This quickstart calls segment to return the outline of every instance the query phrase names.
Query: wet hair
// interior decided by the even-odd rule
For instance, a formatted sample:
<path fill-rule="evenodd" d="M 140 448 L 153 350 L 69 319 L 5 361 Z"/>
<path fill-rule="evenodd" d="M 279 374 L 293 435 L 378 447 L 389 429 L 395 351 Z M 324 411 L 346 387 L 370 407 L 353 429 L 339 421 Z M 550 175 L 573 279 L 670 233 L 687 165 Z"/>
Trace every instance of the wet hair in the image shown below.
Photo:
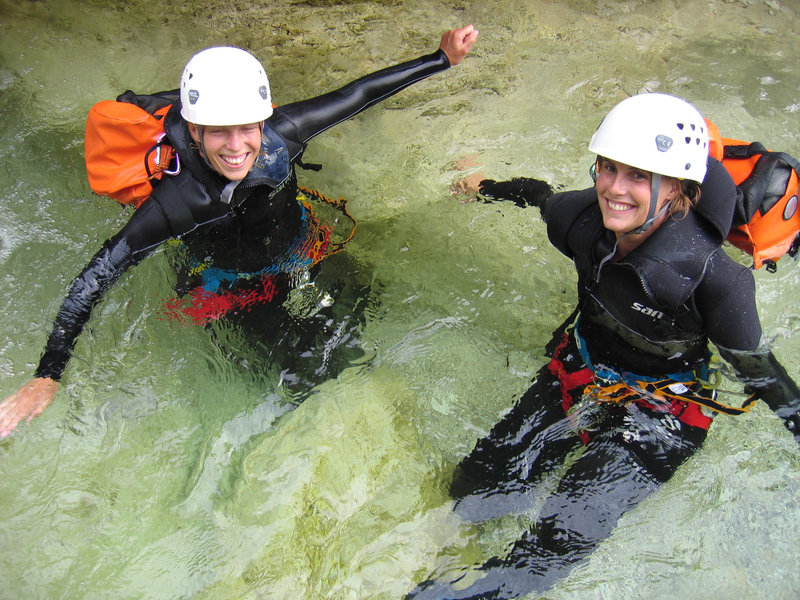
<path fill-rule="evenodd" d="M 695 207 L 699 201 L 701 196 L 700 186 L 696 182 L 688 180 L 684 180 L 680 182 L 681 184 L 681 190 L 676 198 L 671 201 L 670 205 L 669 214 L 678 219 L 684 218 L 688 212 L 690 207 Z"/>

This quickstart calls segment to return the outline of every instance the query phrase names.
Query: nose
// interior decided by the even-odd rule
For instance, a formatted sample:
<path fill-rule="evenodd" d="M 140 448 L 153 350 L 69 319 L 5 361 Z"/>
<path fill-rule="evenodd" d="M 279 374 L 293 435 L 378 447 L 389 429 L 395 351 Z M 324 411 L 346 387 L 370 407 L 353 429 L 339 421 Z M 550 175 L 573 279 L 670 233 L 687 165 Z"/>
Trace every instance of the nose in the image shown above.
<path fill-rule="evenodd" d="M 616 195 L 624 195 L 627 191 L 627 187 L 625 183 L 625 178 L 621 172 L 617 171 L 612 174 L 610 183 L 608 187 L 609 191 Z"/>
<path fill-rule="evenodd" d="M 232 150 L 236 150 L 240 149 L 243 145 L 243 137 L 240 131 L 234 129 L 230 131 L 228 138 L 227 143 L 228 148 Z"/>

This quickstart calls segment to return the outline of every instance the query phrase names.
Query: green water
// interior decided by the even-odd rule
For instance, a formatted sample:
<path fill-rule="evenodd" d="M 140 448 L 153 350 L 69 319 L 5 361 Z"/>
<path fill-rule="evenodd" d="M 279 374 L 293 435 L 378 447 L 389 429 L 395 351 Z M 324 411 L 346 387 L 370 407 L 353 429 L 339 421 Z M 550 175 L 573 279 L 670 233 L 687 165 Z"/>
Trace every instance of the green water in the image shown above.
<path fill-rule="evenodd" d="M 730 137 L 758 140 L 800 156 L 799 6 L 787 0 L 558 1 L 264 2 L 0 2 L 0 312 L 0 395 L 6 396 L 28 379 L 36 365 L 51 321 L 70 280 L 128 217 L 113 202 L 90 195 L 82 165 L 82 122 L 91 104 L 125 90 L 152 91 L 174 87 L 187 57 L 203 47 L 222 43 L 246 46 L 266 63 L 276 102 L 285 103 L 326 91 L 369 71 L 434 50 L 444 29 L 472 22 L 482 33 L 465 64 L 415 86 L 313 141 L 305 159 L 326 164 L 321 173 L 301 173 L 302 183 L 348 199 L 359 226 L 346 261 L 380 293 L 361 334 L 365 356 L 289 413 L 279 377 L 256 376 L 229 362 L 201 328 L 183 327 L 158 315 L 174 279 L 161 253 L 127 273 L 96 311 L 77 348 L 56 401 L 43 415 L 0 444 L 0 599 L 71 598 L 399 598 L 432 571 L 458 571 L 508 547 L 533 515 L 478 527 L 463 524 L 451 513 L 445 489 L 452 468 L 524 390 L 543 359 L 541 348 L 575 303 L 572 265 L 549 246 L 536 215 L 508 206 L 479 204 L 450 194 L 452 182 L 479 169 L 495 178 L 534 174 L 566 188 L 588 185 L 586 143 L 602 115 L 623 96 L 654 89 L 688 97 Z M 546 598 L 797 598 L 800 588 L 800 463 L 797 445 L 762 405 L 750 416 L 717 419 L 705 447 L 668 484 L 623 519 L 613 536 Z M 762 319 L 776 353 L 798 381 L 799 269 L 785 258 L 776 274 L 756 272 Z M 466 156 L 481 164 L 460 171 L 455 165 Z"/>

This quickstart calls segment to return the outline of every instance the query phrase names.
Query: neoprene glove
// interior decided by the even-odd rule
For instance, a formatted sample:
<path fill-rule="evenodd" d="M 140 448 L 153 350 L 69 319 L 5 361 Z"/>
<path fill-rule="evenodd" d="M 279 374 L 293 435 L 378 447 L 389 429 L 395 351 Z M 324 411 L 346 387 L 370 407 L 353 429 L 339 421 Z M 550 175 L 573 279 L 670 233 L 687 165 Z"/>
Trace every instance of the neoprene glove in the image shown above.
<path fill-rule="evenodd" d="M 505 181 L 498 182 L 490 179 L 482 180 L 479 185 L 480 194 L 494 200 L 511 200 L 519 207 L 534 206 L 543 209 L 546 201 L 553 193 L 553 189 L 547 182 L 537 179 L 520 177 Z"/>
<path fill-rule="evenodd" d="M 791 378 L 772 353 L 768 351 L 756 352 L 746 352 L 727 349 L 718 346 L 721 356 L 732 365 L 737 372 L 741 381 L 745 382 L 745 390 L 765 402 L 777 416 L 781 418 L 785 426 L 792 434 L 795 440 L 800 444 L 800 389 Z"/>

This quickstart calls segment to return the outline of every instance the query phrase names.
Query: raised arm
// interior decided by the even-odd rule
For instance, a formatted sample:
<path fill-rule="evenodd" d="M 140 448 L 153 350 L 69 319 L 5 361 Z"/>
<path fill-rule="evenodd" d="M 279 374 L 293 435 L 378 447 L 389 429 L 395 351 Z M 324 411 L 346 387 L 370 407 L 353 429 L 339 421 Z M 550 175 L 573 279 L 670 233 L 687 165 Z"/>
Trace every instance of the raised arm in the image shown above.
<path fill-rule="evenodd" d="M 440 45 L 440 49 L 444 51 L 447 56 L 450 66 L 454 66 L 460 63 L 469 51 L 476 40 L 479 32 L 473 25 L 468 25 L 464 27 L 447 31 L 442 36 Z"/>
<path fill-rule="evenodd" d="M 267 122 L 273 129 L 285 137 L 303 144 L 329 128 L 359 113 L 415 83 L 462 61 L 476 39 L 478 32 L 471 26 L 449 31 L 443 35 L 440 47 L 435 53 L 383 69 L 360 78 L 335 91 L 306 100 L 278 107 Z"/>

